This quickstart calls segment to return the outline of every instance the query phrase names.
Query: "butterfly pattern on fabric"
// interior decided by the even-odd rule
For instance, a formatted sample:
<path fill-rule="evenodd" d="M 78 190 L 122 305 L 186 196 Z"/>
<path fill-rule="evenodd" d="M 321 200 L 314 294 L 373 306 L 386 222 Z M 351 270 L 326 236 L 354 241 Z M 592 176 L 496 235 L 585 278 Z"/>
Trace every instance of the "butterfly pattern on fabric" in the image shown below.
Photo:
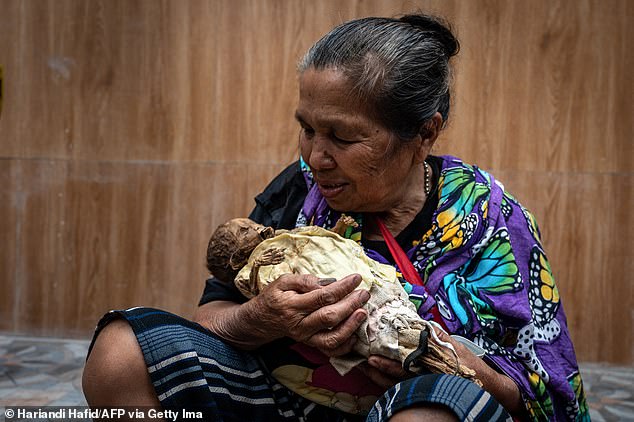
<path fill-rule="evenodd" d="M 508 221 L 511 216 L 513 212 L 513 207 L 510 205 L 509 200 L 510 200 L 509 196 L 506 191 L 503 197 L 500 209 L 506 221 Z"/>
<path fill-rule="evenodd" d="M 497 333 L 501 331 L 497 325 L 497 315 L 489 303 L 488 296 L 515 292 L 521 288 L 521 278 L 509 240 L 509 234 L 505 227 L 494 233 L 487 245 L 475 256 L 457 270 L 450 273 L 443 277 L 442 283 L 452 309 L 467 332 L 471 332 L 473 317 L 477 320 L 486 333 Z"/>
<path fill-rule="evenodd" d="M 570 420 L 588 422 L 590 421 L 589 408 L 586 400 L 581 377 L 578 371 L 568 376 L 568 381 L 575 394 L 575 398 L 566 404 L 566 412 Z"/>
<path fill-rule="evenodd" d="M 522 206 L 512 194 L 505 190 L 500 207 L 503 215 L 506 221 L 510 219 L 514 208 L 519 208 L 521 211 L 527 223 L 528 230 L 537 242 L 541 244 L 541 236 L 536 219 L 526 208 Z"/>
<path fill-rule="evenodd" d="M 529 231 L 537 241 L 537 242 L 541 243 L 541 236 L 535 217 L 525 208 L 524 207 L 520 206 L 523 214 L 527 222 Z"/>
<path fill-rule="evenodd" d="M 502 356 L 509 361 L 521 363 L 528 371 L 529 385 L 536 399 L 525 396 L 526 406 L 534 420 L 552 419 L 554 413 L 549 385 L 551 377 L 544 367 L 533 346 L 534 342 L 552 343 L 561 335 L 561 328 L 556 317 L 559 307 L 559 294 L 547 259 L 542 249 L 539 228 L 533 215 L 525 208 L 496 180 L 496 185 L 502 190 L 499 211 L 507 225 L 516 210 L 522 210 L 517 214 L 522 219 L 533 243 L 528 264 L 528 286 L 524 286 L 521 275 L 516 265 L 506 228 L 497 229 L 487 224 L 489 191 L 487 184 L 476 181 L 476 175 L 485 173 L 472 167 L 474 177 L 464 177 L 464 173 L 450 166 L 441 174 L 442 188 L 450 191 L 440 193 L 439 215 L 445 214 L 451 218 L 435 218 L 435 225 L 424 237 L 420 244 L 434 246 L 419 248 L 418 267 L 427 276 L 439 266 L 436 257 L 456 250 L 468 243 L 478 224 L 482 227 L 478 242 L 470 246 L 472 258 L 458 269 L 447 274 L 442 279 L 442 289 L 434 295 L 441 315 L 449 322 L 456 317 L 464 327 L 465 334 L 473 333 L 475 343 L 484 348 L 489 355 Z M 530 323 L 518 330 L 499 326 L 498 316 L 487 300 L 492 296 L 518 292 L 526 288 L 532 316 Z M 583 415 L 578 406 L 574 406 L 572 401 L 570 405 L 571 414 Z M 458 239 L 448 240 L 445 235 L 453 233 Z M 472 321 L 478 321 L 482 330 L 475 329 Z M 451 210 L 451 206 L 467 207 L 460 210 Z M 448 303 L 442 301 L 445 293 Z M 420 261 L 427 258 L 426 266 Z"/>
<path fill-rule="evenodd" d="M 470 240 L 478 223 L 478 216 L 468 211 L 475 208 L 475 205 L 489 194 L 491 188 L 485 183 L 476 181 L 476 174 L 481 170 L 464 165 L 467 169 L 460 166 L 443 170 L 439 178 L 439 207 L 432 223 L 432 228 L 423 236 L 416 259 L 419 260 L 427 259 L 431 256 L 443 254 L 458 248 Z"/>
<path fill-rule="evenodd" d="M 535 395 L 535 399 L 526 400 L 527 409 L 532 420 L 549 420 L 554 414 L 552 399 L 548 393 L 546 385 L 542 378 L 538 374 L 531 372 L 528 377 L 531 388 Z"/>
<path fill-rule="evenodd" d="M 413 285 L 405 280 L 400 273 L 396 273 L 405 291 L 408 295 L 409 300 L 414 304 L 417 310 L 419 309 L 422 303 L 426 302 L 429 296 L 427 292 L 425 291 L 418 293 L 413 291 Z"/>
<path fill-rule="evenodd" d="M 479 333 L 475 334 L 473 338 L 473 342 L 485 350 L 487 355 L 492 356 L 496 355 L 504 357 L 510 361 L 517 361 L 517 358 L 511 353 L 502 345 L 503 341 L 496 341 L 490 338 L 480 331 Z"/>
<path fill-rule="evenodd" d="M 529 261 L 529 279 L 530 285 L 528 294 L 533 316 L 532 321 L 519 331 L 517 344 L 513 353 L 520 358 L 529 369 L 543 378 L 547 384 L 550 380 L 549 375 L 535 351 L 534 342 L 541 342 L 550 343 L 560 335 L 561 327 L 555 316 L 559 306 L 559 294 L 553 278 L 550 266 L 541 248 L 535 245 L 532 249 Z"/>

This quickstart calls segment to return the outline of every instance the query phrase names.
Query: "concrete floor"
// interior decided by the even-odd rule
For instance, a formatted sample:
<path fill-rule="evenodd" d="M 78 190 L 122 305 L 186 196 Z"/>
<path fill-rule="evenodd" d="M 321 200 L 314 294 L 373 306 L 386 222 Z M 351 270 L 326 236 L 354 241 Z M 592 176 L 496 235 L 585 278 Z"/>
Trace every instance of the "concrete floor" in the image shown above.
<path fill-rule="evenodd" d="M 85 341 L 0 335 L 0 415 L 4 416 L 4 406 L 80 406 L 86 404 L 81 389 L 81 375 L 89 343 Z M 581 372 L 593 421 L 634 421 L 634 367 L 620 367 L 591 363 L 581 364 Z"/>

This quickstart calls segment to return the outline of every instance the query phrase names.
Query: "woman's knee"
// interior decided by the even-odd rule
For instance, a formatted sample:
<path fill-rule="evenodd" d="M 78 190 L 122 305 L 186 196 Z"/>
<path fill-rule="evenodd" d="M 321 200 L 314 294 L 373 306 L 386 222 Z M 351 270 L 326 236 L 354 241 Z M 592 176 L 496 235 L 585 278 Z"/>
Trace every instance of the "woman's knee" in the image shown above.
<path fill-rule="evenodd" d="M 497 420 L 504 420 L 508 417 L 507 413 L 497 401 L 476 384 L 463 378 L 445 374 L 424 374 L 404 381 L 386 392 L 371 410 L 367 420 L 372 421 L 386 420 L 402 422 L 411 420 L 452 421 L 467 419 L 472 416 L 478 420 L 491 420 L 488 415 Z"/>
<path fill-rule="evenodd" d="M 155 406 L 158 402 L 146 366 L 142 352 L 135 335 L 128 323 L 123 320 L 115 320 L 106 326 L 97 337 L 86 363 L 82 379 L 82 386 L 88 403 L 92 406 L 142 405 Z"/>
<path fill-rule="evenodd" d="M 397 413 L 389 419 L 392 422 L 428 421 L 431 422 L 455 422 L 459 421 L 458 417 L 447 407 L 443 405 L 429 403 L 427 404 L 418 406 L 402 410 Z"/>

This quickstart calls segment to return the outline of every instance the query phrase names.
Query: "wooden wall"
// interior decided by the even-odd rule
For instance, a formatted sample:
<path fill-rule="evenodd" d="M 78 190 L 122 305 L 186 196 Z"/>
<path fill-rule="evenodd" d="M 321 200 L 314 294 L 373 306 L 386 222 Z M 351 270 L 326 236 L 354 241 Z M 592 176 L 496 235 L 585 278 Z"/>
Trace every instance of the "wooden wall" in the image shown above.
<path fill-rule="evenodd" d="M 333 25 L 354 17 L 393 14 L 420 8 L 451 18 L 463 45 L 456 64 L 455 103 L 451 122 L 435 152 L 455 154 L 492 172 L 538 216 L 580 360 L 634 364 L 632 262 L 633 124 L 633 1 L 624 0 L 477 0 L 467 1 L 215 0 L 168 1 L 146 0 L 0 0 L 0 65 L 4 67 L 5 90 L 0 128 L 0 330 L 6 332 L 87 338 L 101 314 L 109 309 L 143 305 L 163 308 L 190 317 L 203 287 L 205 243 L 214 227 L 230 217 L 245 215 L 253 205 L 252 198 L 278 170 L 297 157 L 297 128 L 293 118 L 297 87 L 295 64 L 305 50 Z"/>

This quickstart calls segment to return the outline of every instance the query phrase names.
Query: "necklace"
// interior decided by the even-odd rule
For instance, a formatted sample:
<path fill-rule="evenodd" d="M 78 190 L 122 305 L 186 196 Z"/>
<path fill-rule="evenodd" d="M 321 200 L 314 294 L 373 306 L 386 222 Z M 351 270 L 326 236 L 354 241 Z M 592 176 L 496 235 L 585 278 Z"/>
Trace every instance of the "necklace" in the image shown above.
<path fill-rule="evenodd" d="M 431 171 L 429 167 L 429 165 L 425 160 L 424 163 L 424 189 L 425 193 L 428 197 L 431 191 L 431 177 L 430 175 Z"/>

